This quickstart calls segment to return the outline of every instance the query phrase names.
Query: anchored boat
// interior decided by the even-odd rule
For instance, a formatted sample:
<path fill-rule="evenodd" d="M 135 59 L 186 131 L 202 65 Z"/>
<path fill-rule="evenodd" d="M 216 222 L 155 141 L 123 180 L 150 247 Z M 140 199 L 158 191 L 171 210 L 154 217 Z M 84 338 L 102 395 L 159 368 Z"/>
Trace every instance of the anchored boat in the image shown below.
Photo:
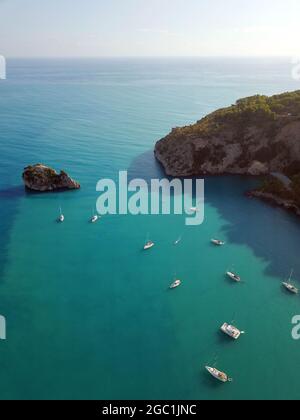
<path fill-rule="evenodd" d="M 170 289 L 175 289 L 179 287 L 179 285 L 180 287 L 182 283 L 181 280 L 176 280 L 170 285 Z"/>
<path fill-rule="evenodd" d="M 293 270 L 292 270 L 289 278 L 287 282 L 283 282 L 283 286 L 290 292 L 294 294 L 298 294 L 299 293 L 299 289 L 295 287 L 295 286 L 291 284 L 291 280 L 293 275 Z"/>
<path fill-rule="evenodd" d="M 219 381 L 223 383 L 232 382 L 232 379 L 228 377 L 228 376 L 226 373 L 222 372 L 217 369 L 213 367 L 206 366 L 206 370 L 210 373 L 209 374 Z"/>
<path fill-rule="evenodd" d="M 155 242 L 149 241 L 147 242 L 146 243 L 144 247 L 144 250 L 148 250 L 154 247 L 155 244 L 153 243 Z"/>
<path fill-rule="evenodd" d="M 181 242 L 182 238 L 183 237 L 179 237 L 175 242 L 174 245 L 177 245 Z"/>
<path fill-rule="evenodd" d="M 100 218 L 93 209 L 92 211 L 92 215 L 90 221 L 92 223 L 96 223 Z"/>
<path fill-rule="evenodd" d="M 62 223 L 65 221 L 65 218 L 62 212 L 62 210 L 60 207 L 60 214 L 58 220 L 61 224 Z"/>
<path fill-rule="evenodd" d="M 99 216 L 98 215 L 94 215 L 93 217 L 92 215 L 91 222 L 91 223 L 95 223 L 99 220 Z"/>
<path fill-rule="evenodd" d="M 240 282 L 241 281 L 241 277 L 236 274 L 232 272 L 229 271 L 225 274 L 227 274 L 227 276 L 236 282 Z"/>
<path fill-rule="evenodd" d="M 146 251 L 149 250 L 155 246 L 155 243 L 149 239 L 149 234 L 148 232 L 146 239 L 145 244 L 143 249 Z"/>
<path fill-rule="evenodd" d="M 235 340 L 237 340 L 240 338 L 241 334 L 244 334 L 244 332 L 239 330 L 238 328 L 234 327 L 234 326 L 227 323 L 224 323 L 221 328 L 221 331 L 227 335 Z"/>
<path fill-rule="evenodd" d="M 217 246 L 224 246 L 225 244 L 225 242 L 217 239 L 213 239 L 211 240 L 212 244 L 213 244 Z"/>

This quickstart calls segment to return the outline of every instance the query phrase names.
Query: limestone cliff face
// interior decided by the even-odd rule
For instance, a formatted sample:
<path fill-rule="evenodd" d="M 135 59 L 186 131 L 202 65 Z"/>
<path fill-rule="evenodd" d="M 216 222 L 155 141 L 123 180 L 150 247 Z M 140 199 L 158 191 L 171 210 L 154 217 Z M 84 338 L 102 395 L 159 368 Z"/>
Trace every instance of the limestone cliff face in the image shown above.
<path fill-rule="evenodd" d="M 300 174 L 300 91 L 271 97 L 257 96 L 240 100 L 234 106 L 214 112 L 191 126 L 173 129 L 171 133 L 157 143 L 155 149 L 155 156 L 161 162 L 168 176 L 194 176 L 206 174 L 239 174 L 260 175 L 272 172 L 281 172 L 291 175 Z"/>
<path fill-rule="evenodd" d="M 36 191 L 44 192 L 49 191 L 53 191 L 71 189 L 80 189 L 80 184 L 75 181 L 71 178 L 62 170 L 59 174 L 53 169 L 46 166 L 42 164 L 36 164 L 36 165 L 25 167 L 23 174 L 23 180 L 26 187 L 31 190 Z"/>

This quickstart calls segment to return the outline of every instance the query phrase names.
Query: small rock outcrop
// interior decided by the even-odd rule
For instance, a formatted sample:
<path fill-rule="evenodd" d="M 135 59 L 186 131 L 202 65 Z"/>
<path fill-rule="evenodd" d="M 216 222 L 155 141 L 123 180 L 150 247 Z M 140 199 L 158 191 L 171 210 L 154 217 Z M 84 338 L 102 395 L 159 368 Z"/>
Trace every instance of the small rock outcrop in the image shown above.
<path fill-rule="evenodd" d="M 66 172 L 62 171 L 58 173 L 53 169 L 42 164 L 36 164 L 36 165 L 25 167 L 23 174 L 23 180 L 26 188 L 30 190 L 42 192 L 63 190 L 67 190 L 80 189 L 80 184 L 71 178 L 69 176 Z"/>

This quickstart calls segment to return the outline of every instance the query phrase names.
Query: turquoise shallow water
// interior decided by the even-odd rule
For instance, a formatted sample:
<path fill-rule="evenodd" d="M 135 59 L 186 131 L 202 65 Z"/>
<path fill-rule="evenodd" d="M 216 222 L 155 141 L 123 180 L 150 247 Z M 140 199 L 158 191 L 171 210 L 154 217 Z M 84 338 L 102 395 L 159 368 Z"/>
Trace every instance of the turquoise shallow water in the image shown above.
<path fill-rule="evenodd" d="M 200 227 L 186 228 L 182 216 L 107 216 L 94 227 L 87 222 L 97 198 L 95 187 L 100 177 L 116 178 L 119 170 L 129 170 L 130 176 L 149 178 L 162 175 L 152 153 L 155 141 L 165 135 L 172 127 L 191 123 L 212 110 L 230 104 L 240 97 L 258 93 L 270 94 L 299 88 L 299 84 L 291 79 L 289 60 L 172 59 L 116 60 L 13 60 L 8 63 L 8 80 L 0 83 L 0 218 L 0 313 L 7 318 L 7 341 L 0 341 L 0 398 L 20 399 L 90 399 L 190 399 L 299 398 L 299 342 L 291 340 L 291 317 L 300 312 L 299 298 L 286 295 L 279 284 L 293 266 L 300 279 L 299 244 L 300 223 L 294 216 L 244 196 L 243 192 L 255 184 L 255 180 L 236 177 L 206 178 L 205 223 Z M 82 183 L 81 191 L 47 195 L 26 194 L 21 185 L 20 175 L 25 165 L 41 161 L 66 170 Z M 235 381 L 228 386 L 220 386 L 205 374 L 202 367 L 216 357 L 219 367 L 232 375 Z M 239 327 L 248 333 L 236 344 L 217 333 L 221 324 L 234 316 Z M 246 281 L 236 286 L 225 279 L 224 272 L 233 265 Z M 175 270 L 184 283 L 182 287 L 171 294 L 167 289 Z M 148 231 L 158 246 L 146 254 L 140 252 Z M 229 244 L 220 250 L 209 245 L 211 236 L 223 237 Z M 54 220 L 61 204 L 66 217 L 65 225 L 57 225 Z M 176 248 L 172 244 L 179 235 L 184 235 L 181 244 Z"/>

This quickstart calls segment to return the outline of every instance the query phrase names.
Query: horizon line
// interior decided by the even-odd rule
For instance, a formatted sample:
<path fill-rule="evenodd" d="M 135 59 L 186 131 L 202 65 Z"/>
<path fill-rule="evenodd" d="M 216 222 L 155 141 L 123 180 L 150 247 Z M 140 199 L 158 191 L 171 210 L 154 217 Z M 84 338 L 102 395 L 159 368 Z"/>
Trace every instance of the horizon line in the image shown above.
<path fill-rule="evenodd" d="M 190 56 L 186 55 L 162 56 L 158 55 L 148 56 L 133 56 L 135 55 L 121 56 L 123 55 L 118 56 L 114 55 L 114 56 L 105 55 L 101 56 L 11 56 L 3 54 L 1 55 L 8 60 L 21 59 L 57 59 L 55 60 L 64 59 L 68 59 L 72 60 L 79 59 L 222 59 L 249 59 L 253 58 L 260 59 L 258 58 L 265 59 L 279 58 L 283 59 L 292 58 L 295 56 L 290 54 L 286 55 L 194 55 Z"/>

